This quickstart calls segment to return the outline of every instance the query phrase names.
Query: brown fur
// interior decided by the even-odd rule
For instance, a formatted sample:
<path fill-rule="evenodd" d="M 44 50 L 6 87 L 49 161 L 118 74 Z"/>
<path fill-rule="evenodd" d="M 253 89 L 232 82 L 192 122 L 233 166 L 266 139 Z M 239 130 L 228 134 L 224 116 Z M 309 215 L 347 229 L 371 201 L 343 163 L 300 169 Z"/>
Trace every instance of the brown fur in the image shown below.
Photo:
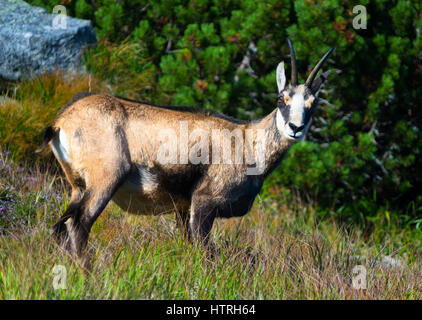
<path fill-rule="evenodd" d="M 161 107 L 103 94 L 81 93 L 62 109 L 56 120 L 46 131 L 44 142 L 50 144 L 72 187 L 71 201 L 67 210 L 54 227 L 55 237 L 71 251 L 81 255 L 86 245 L 91 227 L 106 205 L 111 199 L 124 210 L 136 214 L 163 214 L 176 212 L 177 223 L 188 238 L 194 237 L 206 243 L 215 217 L 242 216 L 248 212 L 265 179 L 280 162 L 294 141 L 286 138 L 279 131 L 276 118 L 280 108 L 258 121 L 243 122 L 220 114 L 207 114 L 191 108 Z M 209 163 L 175 163 L 163 164 L 158 161 L 158 152 L 161 145 L 167 142 L 158 138 L 163 129 L 173 129 L 178 141 L 187 140 L 179 135 L 180 125 L 182 121 L 188 126 L 190 134 L 195 130 L 203 130 L 211 139 L 209 143 Z M 255 150 L 260 141 L 256 129 L 263 130 L 265 139 L 265 170 L 257 175 L 247 175 L 248 164 L 244 162 L 235 163 L 235 138 L 224 147 L 223 131 L 213 135 L 215 129 L 238 133 L 244 138 L 248 129 L 256 130 L 242 146 L 240 154 L 245 155 L 247 150 Z M 213 153 L 214 145 L 220 145 L 220 150 L 231 149 L 233 164 L 215 163 L 216 157 Z M 187 146 L 190 151 L 197 141 L 188 139 Z M 299 84 L 295 89 L 308 90 Z"/>
<path fill-rule="evenodd" d="M 225 218 L 244 215 L 249 211 L 266 178 L 281 161 L 291 145 L 306 133 L 316 101 L 315 97 L 327 77 L 328 73 L 313 81 L 317 72 L 333 49 L 326 53 L 314 69 L 305 86 L 297 83 L 296 62 L 292 43 L 288 40 L 292 58 L 292 84 L 286 89 L 283 62 L 277 67 L 276 74 L 279 97 L 276 110 L 259 121 L 244 122 L 219 114 L 204 113 L 191 108 L 162 107 L 104 94 L 80 93 L 62 109 L 56 120 L 45 132 L 43 145 L 49 143 L 72 187 L 71 201 L 68 208 L 54 228 L 54 234 L 59 241 L 72 252 L 81 255 L 86 245 L 91 227 L 111 199 L 124 210 L 136 214 L 163 214 L 175 212 L 177 223 L 187 237 L 197 239 L 206 245 L 215 217 Z M 308 110 L 304 118 L 294 111 L 296 125 L 290 122 L 290 104 L 295 93 L 302 95 Z M 174 146 L 188 150 L 193 157 L 178 153 L 175 161 L 163 163 L 163 146 Z M 257 150 L 265 162 L 261 169 L 251 175 L 249 159 L 252 152 L 256 161 Z M 208 141 L 198 149 L 194 149 L 199 143 L 204 133 Z M 179 129 L 186 126 L 189 137 Z M 202 158 L 202 152 L 209 154 L 209 159 Z M 165 137 L 161 134 L 167 130 L 173 130 Z M 223 155 L 231 150 L 230 158 Z M 196 139 L 190 139 L 196 131 Z M 294 139 L 300 130 L 300 136 Z M 296 104 L 296 109 L 302 107 Z"/>
<path fill-rule="evenodd" d="M 54 228 L 56 237 L 72 251 L 81 254 L 86 244 L 90 228 L 110 199 L 127 211 L 136 214 L 161 214 L 177 212 L 178 224 L 189 238 L 192 235 L 203 240 L 206 239 L 215 217 L 241 216 L 247 213 L 260 189 L 264 179 L 279 162 L 291 143 L 280 136 L 275 128 L 274 112 L 258 122 L 242 122 L 220 115 L 211 115 L 198 112 L 159 107 L 123 99 L 104 94 L 84 94 L 64 108 L 49 130 L 55 133 L 49 145 L 58 145 L 60 130 L 65 132 L 70 162 L 65 161 L 63 157 L 56 156 L 61 165 L 73 189 L 69 208 Z M 158 148 L 160 144 L 157 137 L 162 128 L 171 128 L 179 134 L 179 121 L 186 121 L 190 132 L 195 129 L 200 129 L 210 132 L 214 129 L 240 130 L 242 134 L 249 128 L 260 128 L 265 130 L 268 141 L 266 159 L 267 168 L 263 174 L 256 176 L 246 176 L 247 164 L 212 164 L 212 150 L 209 164 L 173 164 L 163 165 L 156 161 Z M 147 185 L 140 187 L 139 167 L 154 178 Z M 189 141 L 190 149 L 195 141 Z M 252 145 L 257 143 L 252 138 Z"/>

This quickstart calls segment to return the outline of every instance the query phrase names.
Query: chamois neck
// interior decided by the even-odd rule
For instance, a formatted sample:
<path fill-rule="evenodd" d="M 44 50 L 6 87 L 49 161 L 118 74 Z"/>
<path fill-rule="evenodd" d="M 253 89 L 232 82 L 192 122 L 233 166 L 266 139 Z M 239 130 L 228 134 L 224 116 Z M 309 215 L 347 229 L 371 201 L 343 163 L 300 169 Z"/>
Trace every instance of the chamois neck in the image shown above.
<path fill-rule="evenodd" d="M 265 142 L 265 168 L 263 174 L 262 173 L 263 178 L 267 177 L 280 163 L 285 155 L 289 149 L 294 143 L 294 141 L 288 139 L 279 131 L 277 127 L 276 120 L 277 109 L 276 109 L 268 115 L 261 119 L 257 121 L 250 124 L 249 128 L 257 130 L 260 129 L 264 130 Z M 256 146 L 258 142 L 257 139 L 259 139 L 259 135 L 254 135 L 255 139 L 254 144 Z"/>

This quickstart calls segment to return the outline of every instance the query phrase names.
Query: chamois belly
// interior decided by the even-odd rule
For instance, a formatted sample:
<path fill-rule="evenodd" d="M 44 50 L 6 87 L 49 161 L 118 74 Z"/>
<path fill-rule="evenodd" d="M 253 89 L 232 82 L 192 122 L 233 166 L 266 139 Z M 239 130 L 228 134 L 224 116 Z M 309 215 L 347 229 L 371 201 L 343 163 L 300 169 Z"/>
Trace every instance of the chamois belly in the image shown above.
<path fill-rule="evenodd" d="M 134 165 L 129 175 L 114 195 L 112 199 L 120 208 L 132 214 L 149 215 L 155 215 L 166 214 L 174 212 L 177 210 L 188 210 L 189 204 L 186 200 L 172 197 L 159 183 L 153 173 L 151 173 L 144 167 L 138 165 Z"/>

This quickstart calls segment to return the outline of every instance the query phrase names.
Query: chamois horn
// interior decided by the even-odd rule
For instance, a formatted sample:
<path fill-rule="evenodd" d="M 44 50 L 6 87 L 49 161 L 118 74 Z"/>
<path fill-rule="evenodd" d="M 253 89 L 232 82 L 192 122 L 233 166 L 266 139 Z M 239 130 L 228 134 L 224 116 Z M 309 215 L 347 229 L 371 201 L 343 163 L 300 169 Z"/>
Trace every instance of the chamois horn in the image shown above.
<path fill-rule="evenodd" d="M 305 84 L 307 87 L 311 87 L 314 80 L 318 72 L 322 66 L 325 61 L 332 52 L 334 50 L 334 46 L 327 51 L 327 52 L 321 59 L 318 63 L 314 68 L 308 77 Z"/>
<path fill-rule="evenodd" d="M 288 37 L 287 40 L 289 46 L 291 58 L 291 84 L 293 85 L 297 85 L 298 83 L 298 79 L 297 66 L 295 54 L 293 46 L 291 41 Z"/>

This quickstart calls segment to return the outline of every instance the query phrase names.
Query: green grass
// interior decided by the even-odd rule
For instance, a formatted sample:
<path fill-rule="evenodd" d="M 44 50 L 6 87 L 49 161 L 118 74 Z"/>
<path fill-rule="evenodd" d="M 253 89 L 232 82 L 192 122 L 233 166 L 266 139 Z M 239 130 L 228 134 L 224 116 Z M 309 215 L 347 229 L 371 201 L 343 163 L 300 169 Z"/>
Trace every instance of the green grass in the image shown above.
<path fill-rule="evenodd" d="M 158 217 L 131 216 L 121 211 L 111 203 L 93 227 L 89 243 L 91 270 L 83 269 L 80 263 L 55 244 L 50 235 L 50 228 L 66 208 L 68 201 L 67 183 L 52 169 L 40 169 L 35 166 L 28 167 L 12 162 L 4 152 L 0 156 L 1 215 L 0 222 L 0 299 L 357 299 L 422 299 L 422 282 L 420 242 L 408 237 L 410 230 L 405 230 L 380 240 L 373 234 L 369 237 L 352 228 L 341 227 L 332 221 L 315 222 L 317 214 L 312 206 L 297 201 L 289 202 L 288 193 L 281 191 L 279 201 L 268 200 L 258 201 L 248 215 L 240 219 L 219 220 L 213 229 L 212 244 L 215 256 L 206 255 L 203 250 L 182 240 L 171 215 Z M 367 267 L 368 290 L 357 290 L 352 287 L 353 268 L 356 264 Z M 57 264 L 66 267 L 66 289 L 55 290 L 53 269 Z M 380 262 L 386 254 L 402 262 L 400 267 L 383 266 Z"/>

